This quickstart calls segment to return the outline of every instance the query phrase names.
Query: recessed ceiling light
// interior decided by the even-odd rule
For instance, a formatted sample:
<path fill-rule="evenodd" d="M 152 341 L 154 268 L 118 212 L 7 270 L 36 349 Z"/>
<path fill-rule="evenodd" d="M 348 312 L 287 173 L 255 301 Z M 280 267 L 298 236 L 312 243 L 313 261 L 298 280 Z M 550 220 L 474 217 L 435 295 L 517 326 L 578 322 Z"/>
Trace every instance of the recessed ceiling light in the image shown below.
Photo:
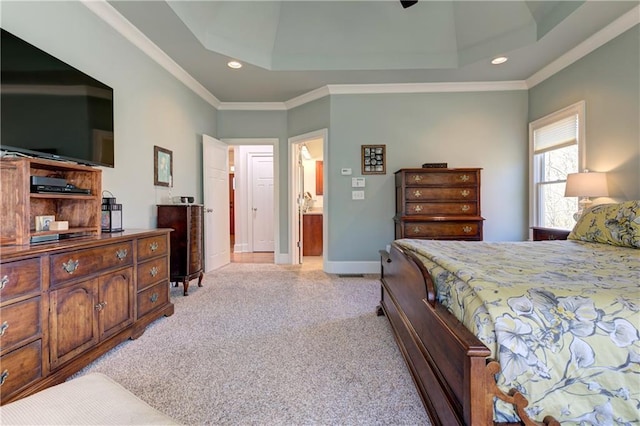
<path fill-rule="evenodd" d="M 234 69 L 238 69 L 242 67 L 242 63 L 241 63 L 237 61 L 229 61 L 227 65 L 231 68 Z"/>
<path fill-rule="evenodd" d="M 491 60 L 491 63 L 495 65 L 503 64 L 504 63 L 508 61 L 508 58 L 505 56 L 499 56 Z"/>

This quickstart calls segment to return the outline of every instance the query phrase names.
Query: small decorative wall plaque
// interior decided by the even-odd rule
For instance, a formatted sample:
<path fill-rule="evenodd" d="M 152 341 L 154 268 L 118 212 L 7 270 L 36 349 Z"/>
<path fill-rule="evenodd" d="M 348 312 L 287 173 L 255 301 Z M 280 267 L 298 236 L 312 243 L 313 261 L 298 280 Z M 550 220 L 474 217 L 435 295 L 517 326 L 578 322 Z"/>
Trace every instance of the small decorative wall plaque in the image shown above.
<path fill-rule="evenodd" d="M 386 160 L 385 155 L 386 145 L 362 145 L 362 174 L 386 174 Z"/>

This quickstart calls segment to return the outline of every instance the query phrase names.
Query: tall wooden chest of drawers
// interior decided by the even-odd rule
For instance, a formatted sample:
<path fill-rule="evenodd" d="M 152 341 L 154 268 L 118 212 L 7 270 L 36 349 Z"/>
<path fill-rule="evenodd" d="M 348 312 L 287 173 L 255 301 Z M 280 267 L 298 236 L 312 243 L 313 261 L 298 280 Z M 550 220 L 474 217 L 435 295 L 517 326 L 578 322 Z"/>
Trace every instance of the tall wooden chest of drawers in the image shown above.
<path fill-rule="evenodd" d="M 203 206 L 193 204 L 175 205 L 158 205 L 157 227 L 162 228 L 170 228 L 174 230 L 170 237 L 170 282 L 183 282 L 184 289 L 183 294 L 188 295 L 189 281 L 198 277 L 198 286 L 202 287 L 203 269 Z"/>
<path fill-rule="evenodd" d="M 395 231 L 395 238 L 445 239 L 456 240 L 483 240 L 483 219 L 481 215 L 480 190 L 481 168 L 459 168 L 455 169 L 433 168 L 434 169 L 424 168 L 420 169 L 401 169 L 395 173 L 396 200 Z"/>

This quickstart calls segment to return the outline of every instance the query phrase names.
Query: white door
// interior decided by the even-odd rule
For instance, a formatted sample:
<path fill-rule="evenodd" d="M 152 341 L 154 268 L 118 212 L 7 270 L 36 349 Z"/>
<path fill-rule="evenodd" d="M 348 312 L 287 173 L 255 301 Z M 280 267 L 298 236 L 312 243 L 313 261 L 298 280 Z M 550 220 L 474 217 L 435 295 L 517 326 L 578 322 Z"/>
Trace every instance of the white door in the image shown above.
<path fill-rule="evenodd" d="M 230 224 L 229 219 L 228 146 L 222 142 L 208 135 L 203 135 L 203 182 L 204 204 L 205 262 L 205 273 L 230 263 Z"/>
<path fill-rule="evenodd" d="M 251 193 L 250 213 L 252 228 L 252 240 L 254 252 L 270 252 L 274 251 L 274 188 L 273 165 L 273 156 L 264 156 L 252 155 L 250 164 L 252 188 Z"/>

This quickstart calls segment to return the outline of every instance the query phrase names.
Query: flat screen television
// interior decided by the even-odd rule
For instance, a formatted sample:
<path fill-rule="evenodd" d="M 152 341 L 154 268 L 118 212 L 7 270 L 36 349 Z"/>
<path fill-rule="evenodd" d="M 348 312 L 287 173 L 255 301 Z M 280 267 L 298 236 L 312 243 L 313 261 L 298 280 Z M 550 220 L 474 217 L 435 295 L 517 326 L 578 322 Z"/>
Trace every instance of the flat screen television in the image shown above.
<path fill-rule="evenodd" d="M 0 28 L 1 33 L 0 48 L 0 150 L 52 159 L 73 161 L 81 164 L 114 167 L 113 108 L 113 89 L 73 67 L 34 46 L 5 30 Z"/>

